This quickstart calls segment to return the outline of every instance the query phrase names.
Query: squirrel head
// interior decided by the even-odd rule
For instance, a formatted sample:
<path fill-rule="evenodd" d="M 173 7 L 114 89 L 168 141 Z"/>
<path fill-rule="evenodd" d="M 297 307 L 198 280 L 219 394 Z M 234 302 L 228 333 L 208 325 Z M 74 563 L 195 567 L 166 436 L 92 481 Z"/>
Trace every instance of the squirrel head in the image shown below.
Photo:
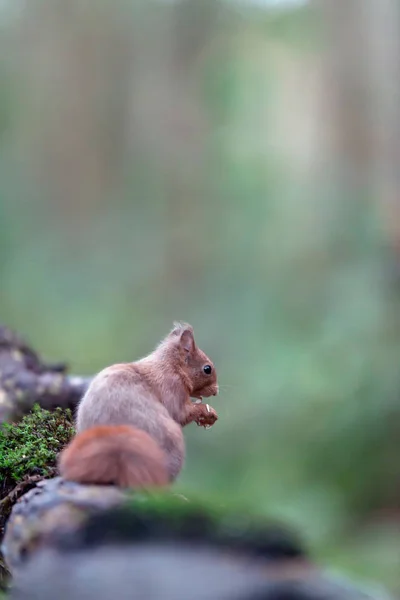
<path fill-rule="evenodd" d="M 196 345 L 192 326 L 186 323 L 175 323 L 174 327 L 168 336 L 162 343 L 162 347 L 167 350 L 170 359 L 174 361 L 186 382 L 188 382 L 190 388 L 189 392 L 191 397 L 199 399 L 217 395 L 219 390 L 217 380 L 217 374 L 213 363 L 207 355 Z"/>

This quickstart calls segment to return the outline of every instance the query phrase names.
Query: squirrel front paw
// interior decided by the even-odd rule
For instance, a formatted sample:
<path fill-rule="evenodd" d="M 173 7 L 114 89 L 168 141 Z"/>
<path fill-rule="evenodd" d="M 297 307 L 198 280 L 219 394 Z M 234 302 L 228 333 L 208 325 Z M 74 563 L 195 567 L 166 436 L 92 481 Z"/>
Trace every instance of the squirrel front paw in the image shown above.
<path fill-rule="evenodd" d="M 215 410 L 207 404 L 197 404 L 196 407 L 196 411 L 197 413 L 195 419 L 194 419 L 198 426 L 210 427 L 218 420 L 218 416 Z"/>

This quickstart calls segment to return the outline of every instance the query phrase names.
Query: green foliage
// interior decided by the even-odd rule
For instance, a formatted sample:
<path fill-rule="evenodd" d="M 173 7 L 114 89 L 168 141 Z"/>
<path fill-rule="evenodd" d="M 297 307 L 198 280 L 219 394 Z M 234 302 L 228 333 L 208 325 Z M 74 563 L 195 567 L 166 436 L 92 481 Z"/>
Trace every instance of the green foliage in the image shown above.
<path fill-rule="evenodd" d="M 36 474 L 46 476 L 50 474 L 49 470 L 56 465 L 57 455 L 70 440 L 74 432 L 71 411 L 58 408 L 52 412 L 42 409 L 36 404 L 31 413 L 27 415 L 19 422 L 15 424 L 4 424 L 0 432 L 0 483 L 18 483 L 25 475 Z"/>

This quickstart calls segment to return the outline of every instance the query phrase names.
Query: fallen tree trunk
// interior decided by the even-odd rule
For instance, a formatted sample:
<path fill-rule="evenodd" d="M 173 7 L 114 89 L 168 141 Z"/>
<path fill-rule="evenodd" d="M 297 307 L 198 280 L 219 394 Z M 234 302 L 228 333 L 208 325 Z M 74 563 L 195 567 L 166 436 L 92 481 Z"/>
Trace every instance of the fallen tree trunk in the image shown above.
<path fill-rule="evenodd" d="M 13 575 L 26 564 L 27 560 L 40 548 L 52 546 L 59 539 L 77 532 L 82 524 L 89 515 L 100 510 L 117 506 L 123 502 L 125 495 L 123 491 L 112 486 L 86 486 L 71 482 L 64 481 L 59 476 L 51 479 L 36 482 L 31 490 L 24 494 L 14 506 L 6 528 L 6 533 L 1 548 L 6 559 L 7 567 L 11 569 Z"/>
<path fill-rule="evenodd" d="M 0 542 L 3 535 L 6 521 L 15 503 L 41 480 L 56 475 L 56 454 L 74 433 L 71 417 L 67 409 L 73 410 L 86 390 L 91 378 L 67 375 L 68 366 L 64 363 L 47 363 L 40 356 L 19 334 L 5 326 L 0 326 L 0 424 L 4 424 L 1 431 L 2 455 L 9 467 L 2 466 L 0 476 Z M 21 418 L 30 413 L 35 405 L 52 412 L 59 408 L 66 412 L 57 412 L 52 419 L 44 412 L 34 412 L 26 428 L 23 421 L 19 424 Z M 8 578 L 8 572 L 0 554 L 0 588 L 4 586 Z M 47 434 L 56 441 L 52 444 L 47 444 L 45 453 L 38 446 L 38 440 Z M 6 422 L 13 423 L 11 429 L 6 429 Z M 43 462 L 34 459 L 40 455 Z M 19 455 L 15 448 L 21 448 Z M 28 449 L 25 456 L 24 447 Z"/>
<path fill-rule="evenodd" d="M 31 410 L 35 403 L 48 410 L 53 410 L 58 407 L 74 409 L 77 403 L 84 393 L 91 379 L 90 377 L 80 377 L 67 374 L 67 365 L 63 363 L 50 364 L 43 361 L 37 352 L 27 344 L 25 340 L 16 333 L 5 326 L 0 326 L 0 423 L 7 421 L 16 421 Z"/>
<path fill-rule="evenodd" d="M 96 600 L 139 597 L 154 600 L 184 598 L 203 600 L 266 598 L 291 598 L 313 600 L 381 600 L 389 596 L 380 590 L 361 588 L 356 582 L 330 575 L 318 566 L 309 555 L 297 533 L 288 527 L 227 506 L 223 507 L 197 499 L 189 501 L 170 492 L 158 494 L 135 491 L 125 493 L 110 486 L 82 486 L 57 478 L 41 484 L 22 498 L 10 518 L 3 547 L 13 573 L 12 600 Z"/>

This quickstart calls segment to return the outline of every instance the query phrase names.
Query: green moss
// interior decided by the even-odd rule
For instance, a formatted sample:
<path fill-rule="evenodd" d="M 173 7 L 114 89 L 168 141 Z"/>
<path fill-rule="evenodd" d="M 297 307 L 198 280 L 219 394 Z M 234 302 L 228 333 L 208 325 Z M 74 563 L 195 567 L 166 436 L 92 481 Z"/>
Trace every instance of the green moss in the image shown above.
<path fill-rule="evenodd" d="M 180 541 L 192 544 L 204 544 L 256 557 L 262 556 L 272 560 L 305 557 L 308 553 L 297 533 L 284 525 L 228 507 L 218 506 L 202 499 L 186 501 L 169 492 L 159 493 L 134 493 L 124 506 L 104 511 L 99 515 L 91 516 L 81 532 L 77 544 L 93 548 L 101 544 L 129 544 L 140 541 Z"/>
<path fill-rule="evenodd" d="M 27 415 L 19 422 L 15 424 L 4 424 L 0 432 L 0 483 L 4 489 L 5 484 L 18 483 L 27 475 L 35 474 L 46 476 L 51 473 L 51 469 L 55 467 L 58 454 L 69 441 L 74 433 L 73 422 L 71 411 L 58 408 L 52 412 L 42 409 L 36 404 L 31 413 Z"/>

